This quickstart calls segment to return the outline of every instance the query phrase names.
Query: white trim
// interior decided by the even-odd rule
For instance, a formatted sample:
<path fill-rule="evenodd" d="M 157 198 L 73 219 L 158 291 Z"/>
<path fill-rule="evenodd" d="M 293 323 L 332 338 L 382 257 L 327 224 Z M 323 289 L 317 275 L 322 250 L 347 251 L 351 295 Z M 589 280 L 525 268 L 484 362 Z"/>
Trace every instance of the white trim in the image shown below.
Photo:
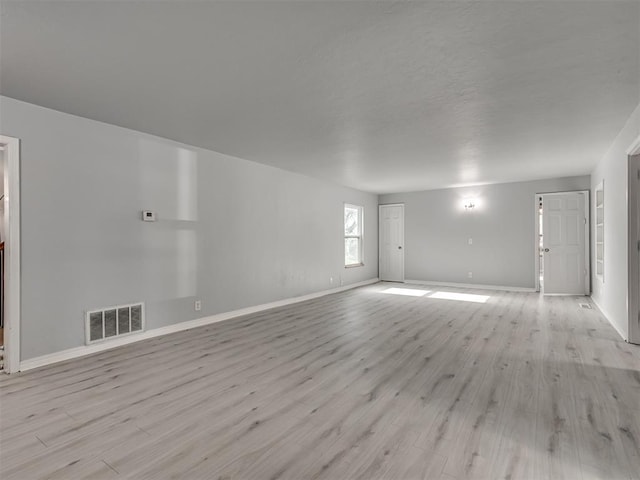
<path fill-rule="evenodd" d="M 405 280 L 405 284 L 411 284 L 431 286 L 437 286 L 461 288 L 466 288 L 486 290 L 506 291 L 521 292 L 536 292 L 535 288 L 525 287 L 502 286 L 496 285 L 473 284 L 444 282 L 430 281 L 416 280 Z"/>
<path fill-rule="evenodd" d="M 594 270 L 596 280 L 603 284 L 605 281 L 605 274 L 604 276 L 605 268 L 604 256 L 605 238 L 605 217 L 604 219 L 605 199 L 604 180 L 603 178 L 594 189 L 593 202 L 594 220 L 593 229 L 594 233 L 593 246 L 593 257 L 595 261 Z M 598 230 L 601 226 L 602 232 L 602 258 L 598 259 Z M 599 223 L 598 218 L 598 210 L 602 208 L 602 223 Z M 601 192 L 602 198 L 602 203 L 598 205 L 598 193 Z M 598 265 L 600 261 L 602 264 L 602 273 L 598 273 Z"/>
<path fill-rule="evenodd" d="M 250 307 L 183 322 L 114 339 L 108 342 L 96 343 L 86 346 L 77 347 L 58 352 L 37 357 L 21 362 L 20 370 L 25 371 L 51 364 L 73 359 L 100 352 L 121 346 L 152 338 L 195 328 L 259 312 L 270 309 L 289 305 L 301 302 L 379 282 L 379 278 L 373 278 L 368 280 L 327 290 Z"/>
<path fill-rule="evenodd" d="M 638 209 L 640 209 L 640 195 L 638 191 L 638 187 L 640 180 L 640 161 L 635 159 L 640 158 L 640 154 L 628 155 L 628 184 L 627 193 L 628 229 L 628 300 L 627 304 L 628 322 L 628 336 L 627 341 L 636 344 L 640 344 L 640 299 L 639 295 L 640 281 L 639 259 L 640 253 L 640 229 Z"/>
<path fill-rule="evenodd" d="M 601 306 L 596 300 L 594 297 L 590 297 L 594 304 L 598 309 L 600 313 L 614 329 L 620 336 L 624 341 L 628 341 L 628 340 L 622 330 L 612 321 L 611 322 L 610 316 Z"/>
<path fill-rule="evenodd" d="M 631 144 L 628 148 L 626 153 L 628 154 L 626 155 L 635 155 L 640 154 L 640 135 L 638 135 L 638 136 Z"/>
<path fill-rule="evenodd" d="M 4 145 L 4 227 L 5 233 L 4 276 L 5 280 L 4 329 L 5 346 L 4 365 L 5 373 L 18 372 L 20 365 L 20 334 L 21 312 L 21 298 L 20 289 L 21 285 L 20 244 L 20 140 L 16 138 L 0 135 L 0 144 Z"/>
<path fill-rule="evenodd" d="M 636 343 L 640 341 L 640 339 L 635 339 L 636 335 L 640 336 L 640 332 L 636 332 L 638 323 L 640 320 L 640 298 L 637 297 L 638 293 L 638 283 L 640 283 L 640 272 L 634 274 L 632 269 L 637 265 L 639 252 L 635 247 L 640 240 L 640 225 L 636 225 L 637 219 L 635 208 L 639 208 L 638 205 L 637 190 L 633 188 L 632 184 L 631 173 L 632 167 L 630 159 L 631 156 L 640 155 L 640 136 L 639 134 L 627 149 L 628 161 L 628 172 L 627 199 L 628 221 L 628 298 L 627 303 L 628 325 L 628 336 L 625 340 Z M 636 228 L 636 238 L 633 238 L 632 225 Z M 634 209 L 631 205 L 635 205 Z"/>
<path fill-rule="evenodd" d="M 534 194 L 534 208 L 535 216 L 534 237 L 535 239 L 534 244 L 535 250 L 534 283 L 535 287 L 534 290 L 539 293 L 541 289 L 540 284 L 540 239 L 539 237 L 540 233 L 540 223 L 539 202 L 539 198 L 542 194 Z"/>
<path fill-rule="evenodd" d="M 585 217 L 585 240 L 584 238 L 585 258 L 584 264 L 585 270 L 585 284 L 584 295 L 589 296 L 591 295 L 591 253 L 590 249 L 591 245 L 591 209 L 590 211 L 591 193 L 590 189 L 584 192 L 585 209 L 584 213 Z"/>

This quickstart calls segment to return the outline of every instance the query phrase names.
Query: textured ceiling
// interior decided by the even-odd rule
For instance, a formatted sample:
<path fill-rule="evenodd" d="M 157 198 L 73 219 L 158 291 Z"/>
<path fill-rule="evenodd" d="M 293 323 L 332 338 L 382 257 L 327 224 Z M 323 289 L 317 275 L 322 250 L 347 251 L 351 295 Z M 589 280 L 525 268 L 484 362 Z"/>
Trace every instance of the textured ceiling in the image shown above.
<path fill-rule="evenodd" d="M 514 181 L 590 173 L 640 100 L 640 3 L 636 1 L 437 1 L 414 2 L 302 1 L 293 2 L 87 1 L 1 1 L 0 91 L 3 95 L 317 177 L 376 193 L 418 190 L 470 184 Z"/>

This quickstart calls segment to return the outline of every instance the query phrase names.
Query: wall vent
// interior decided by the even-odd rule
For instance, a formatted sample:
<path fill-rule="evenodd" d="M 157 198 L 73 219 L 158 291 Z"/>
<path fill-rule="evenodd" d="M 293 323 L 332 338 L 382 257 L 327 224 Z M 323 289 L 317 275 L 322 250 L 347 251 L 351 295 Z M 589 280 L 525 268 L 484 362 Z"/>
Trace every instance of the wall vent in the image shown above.
<path fill-rule="evenodd" d="M 592 308 L 591 304 L 587 303 L 581 303 L 578 305 L 582 308 L 587 309 L 592 309 Z"/>
<path fill-rule="evenodd" d="M 86 344 L 89 344 L 113 338 L 140 332 L 145 330 L 144 303 L 131 304 L 109 307 L 97 310 L 86 311 L 85 320 L 85 330 Z"/>

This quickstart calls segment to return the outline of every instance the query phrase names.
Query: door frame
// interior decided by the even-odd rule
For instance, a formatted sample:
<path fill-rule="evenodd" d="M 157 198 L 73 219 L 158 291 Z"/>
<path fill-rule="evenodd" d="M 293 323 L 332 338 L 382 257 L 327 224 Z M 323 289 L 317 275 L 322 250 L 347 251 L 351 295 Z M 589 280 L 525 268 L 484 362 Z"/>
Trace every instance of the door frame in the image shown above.
<path fill-rule="evenodd" d="M 535 253 L 534 258 L 534 283 L 536 292 L 540 292 L 541 289 L 540 284 L 540 248 L 539 241 L 540 229 L 539 206 L 539 196 L 543 194 L 536 193 L 534 196 L 534 216 L 535 220 L 534 237 L 534 249 Z"/>
<path fill-rule="evenodd" d="M 4 151 L 4 218 L 5 242 L 4 271 L 5 284 L 4 321 L 4 369 L 5 373 L 13 373 L 20 370 L 21 281 L 21 256 L 20 249 L 21 245 L 20 236 L 21 232 L 20 181 L 20 142 L 18 138 L 0 135 L 0 144 Z"/>
<path fill-rule="evenodd" d="M 406 243 L 405 234 L 405 203 L 391 203 L 389 204 L 379 204 L 378 215 L 378 269 L 379 267 L 378 277 L 380 278 L 381 247 L 382 243 L 380 239 L 382 231 L 381 230 L 381 224 L 380 220 L 381 216 L 381 209 L 384 207 L 393 207 L 402 206 L 402 217 L 403 231 L 402 236 L 403 244 L 402 248 L 403 248 L 402 256 L 403 254 L 402 271 L 402 278 L 401 283 L 405 283 L 405 260 L 406 256 L 405 254 L 406 250 L 405 247 Z"/>
<path fill-rule="evenodd" d="M 535 266 L 534 270 L 535 280 L 536 292 L 540 292 L 540 272 L 539 237 L 540 230 L 539 226 L 538 209 L 538 197 L 545 195 L 558 195 L 572 193 L 580 193 L 584 194 L 584 209 L 586 222 L 585 223 L 585 255 L 584 264 L 586 273 L 585 276 L 585 290 L 584 295 L 591 295 L 591 269 L 590 246 L 590 190 L 570 190 L 572 191 L 548 192 L 540 192 L 535 194 L 534 198 L 535 226 L 534 230 L 535 256 Z"/>
<path fill-rule="evenodd" d="M 628 332 L 627 339 L 628 343 L 640 344 L 640 258 L 640 222 L 638 222 L 640 205 L 640 193 L 637 188 L 640 181 L 640 161 L 631 157 L 640 155 L 640 135 L 636 140 L 628 150 L 628 184 L 627 194 L 628 208 Z"/>

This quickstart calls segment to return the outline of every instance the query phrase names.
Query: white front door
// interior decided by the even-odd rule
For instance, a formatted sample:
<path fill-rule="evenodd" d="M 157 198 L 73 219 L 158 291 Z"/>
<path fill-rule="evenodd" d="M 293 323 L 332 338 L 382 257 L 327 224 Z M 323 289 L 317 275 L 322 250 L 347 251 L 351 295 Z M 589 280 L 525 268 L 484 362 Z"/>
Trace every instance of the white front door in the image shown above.
<path fill-rule="evenodd" d="M 380 280 L 404 282 L 404 205 L 399 204 L 397 205 L 379 205 L 379 276 Z"/>
<path fill-rule="evenodd" d="M 556 194 L 543 194 L 543 273 L 544 277 L 543 286 L 544 294 L 557 294 L 580 295 L 588 294 L 588 273 L 586 252 L 587 236 L 585 207 L 587 198 L 585 192 L 568 192 Z"/>

